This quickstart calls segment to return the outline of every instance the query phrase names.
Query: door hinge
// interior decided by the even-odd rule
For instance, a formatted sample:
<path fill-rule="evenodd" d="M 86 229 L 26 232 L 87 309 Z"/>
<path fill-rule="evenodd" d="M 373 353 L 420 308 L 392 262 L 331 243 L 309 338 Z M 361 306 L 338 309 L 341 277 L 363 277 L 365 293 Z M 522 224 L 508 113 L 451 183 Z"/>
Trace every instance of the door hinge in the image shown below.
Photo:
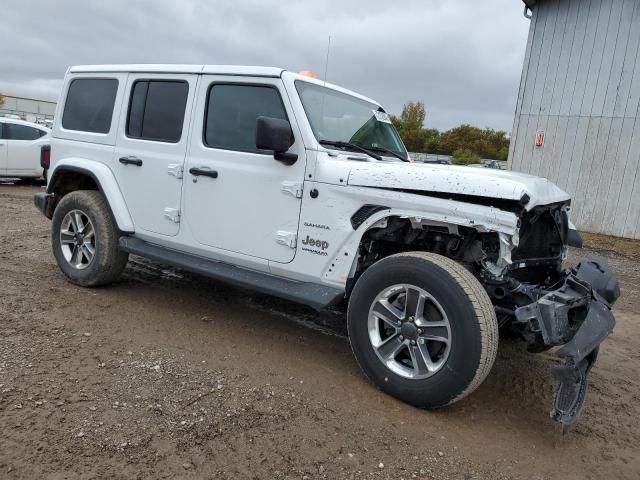
<path fill-rule="evenodd" d="M 169 220 L 170 220 L 175 223 L 180 223 L 180 210 L 175 208 L 165 208 L 164 211 L 164 217 Z"/>
<path fill-rule="evenodd" d="M 182 179 L 183 177 L 184 170 L 183 165 L 179 164 L 170 164 L 167 166 L 168 170 L 168 174 L 177 178 L 178 179 Z"/>
<path fill-rule="evenodd" d="M 287 246 L 295 250 L 297 241 L 297 234 L 292 232 L 284 231 L 276 231 L 276 243 Z"/>
<path fill-rule="evenodd" d="M 282 184 L 282 192 L 289 194 L 297 198 L 302 198 L 303 194 L 303 186 L 302 182 L 284 181 Z"/>

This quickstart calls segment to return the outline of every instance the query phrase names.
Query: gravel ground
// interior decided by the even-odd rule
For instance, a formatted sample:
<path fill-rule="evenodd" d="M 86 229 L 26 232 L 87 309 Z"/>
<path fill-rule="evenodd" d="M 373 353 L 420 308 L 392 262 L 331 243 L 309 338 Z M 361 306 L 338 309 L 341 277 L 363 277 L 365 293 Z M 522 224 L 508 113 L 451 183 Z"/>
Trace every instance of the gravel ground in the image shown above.
<path fill-rule="evenodd" d="M 291 303 L 228 287 L 138 258 L 132 258 L 121 282 L 110 287 L 90 290 L 73 287 L 60 275 L 49 249 L 49 222 L 31 205 L 36 186 L 0 185 L 0 479 L 148 478 L 308 478 L 549 479 L 640 478 L 640 345 L 639 308 L 640 243 L 588 235 L 585 249 L 572 252 L 572 257 L 604 255 L 622 282 L 623 296 L 615 308 L 618 322 L 614 335 L 606 341 L 592 373 L 588 402 L 577 426 L 565 436 L 548 417 L 554 386 L 548 372 L 549 357 L 526 354 L 518 341 L 502 341 L 494 369 L 480 389 L 463 402 L 437 412 L 418 410 L 386 396 L 367 383 L 354 362 L 345 336 L 344 315 L 340 310 L 320 314 Z"/>

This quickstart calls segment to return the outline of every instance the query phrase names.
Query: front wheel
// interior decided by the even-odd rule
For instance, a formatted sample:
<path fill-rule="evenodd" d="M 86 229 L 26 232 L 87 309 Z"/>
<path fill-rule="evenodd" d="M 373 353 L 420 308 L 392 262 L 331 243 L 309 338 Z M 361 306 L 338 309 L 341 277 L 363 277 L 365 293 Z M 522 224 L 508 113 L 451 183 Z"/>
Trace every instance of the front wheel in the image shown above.
<path fill-rule="evenodd" d="M 496 358 L 498 339 L 498 327 L 494 309 L 486 292 L 476 278 L 462 266 L 450 259 L 433 253 L 413 252 L 394 255 L 381 260 L 372 266 L 358 279 L 351 296 L 348 311 L 348 330 L 353 352 L 360 366 L 369 379 L 386 393 L 418 407 L 437 408 L 456 402 L 474 391 L 486 378 Z"/>
<path fill-rule="evenodd" d="M 61 270 L 72 283 L 87 287 L 101 286 L 115 281 L 124 269 L 128 259 L 128 254 L 118 249 L 118 229 L 104 196 L 99 191 L 76 191 L 65 195 L 56 207 L 52 220 L 52 246 L 54 255 Z"/>

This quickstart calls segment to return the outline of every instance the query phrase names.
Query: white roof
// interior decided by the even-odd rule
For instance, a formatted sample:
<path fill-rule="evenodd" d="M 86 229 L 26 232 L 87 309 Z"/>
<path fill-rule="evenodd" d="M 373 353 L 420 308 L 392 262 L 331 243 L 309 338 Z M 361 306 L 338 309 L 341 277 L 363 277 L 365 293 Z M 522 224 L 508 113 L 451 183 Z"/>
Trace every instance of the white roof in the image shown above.
<path fill-rule="evenodd" d="M 191 74 L 207 74 L 267 77 L 279 78 L 285 73 L 285 69 L 274 67 L 230 65 L 197 65 L 175 64 L 122 64 L 118 65 L 87 65 L 73 66 L 69 68 L 69 73 L 168 73 Z M 359 98 L 379 106 L 378 102 L 355 92 L 327 82 L 292 72 L 286 71 L 286 74 L 294 78 L 330 88 Z"/>
<path fill-rule="evenodd" d="M 135 73 L 180 73 L 234 75 L 249 76 L 280 77 L 284 69 L 272 67 L 250 66 L 226 65 L 194 65 L 172 64 L 123 64 L 121 65 L 90 65 L 74 66 L 69 69 L 70 73 L 122 72 Z"/>
<path fill-rule="evenodd" d="M 20 125 L 28 126 L 32 127 L 49 132 L 51 131 L 49 128 L 43 125 L 14 118 L 0 116 L 0 123 L 10 123 Z"/>

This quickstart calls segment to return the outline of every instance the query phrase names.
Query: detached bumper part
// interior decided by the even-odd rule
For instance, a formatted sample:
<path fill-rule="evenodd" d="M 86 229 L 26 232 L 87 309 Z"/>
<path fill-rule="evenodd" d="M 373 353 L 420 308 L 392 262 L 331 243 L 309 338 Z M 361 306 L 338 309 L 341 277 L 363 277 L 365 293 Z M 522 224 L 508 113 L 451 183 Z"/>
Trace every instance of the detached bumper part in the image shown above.
<path fill-rule="evenodd" d="M 615 319 L 610 308 L 620 295 L 618 282 L 608 268 L 597 261 L 591 260 L 582 262 L 568 273 L 562 286 L 554 291 L 548 292 L 534 303 L 518 308 L 515 313 L 518 322 L 526 324 L 530 337 L 547 348 L 559 346 L 555 353 L 562 363 L 552 368 L 553 375 L 561 383 L 557 391 L 551 417 L 562 424 L 565 431 L 574 423 L 585 401 L 588 381 L 587 376 L 597 357 L 599 345 L 612 333 L 615 323 Z"/>

